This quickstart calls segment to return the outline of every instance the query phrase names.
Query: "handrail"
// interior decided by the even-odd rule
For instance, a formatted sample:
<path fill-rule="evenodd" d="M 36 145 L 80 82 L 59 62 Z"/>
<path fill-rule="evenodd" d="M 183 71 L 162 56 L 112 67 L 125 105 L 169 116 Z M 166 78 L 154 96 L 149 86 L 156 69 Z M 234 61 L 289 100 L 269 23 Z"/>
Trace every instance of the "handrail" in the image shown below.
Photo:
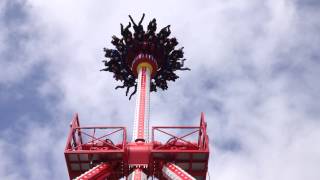
<path fill-rule="evenodd" d="M 196 147 L 194 148 L 198 148 L 198 146 L 197 146 L 192 143 L 188 141 L 183 139 L 184 138 L 195 133 L 199 131 L 199 129 L 198 129 L 187 134 L 180 137 L 176 136 L 164 131 L 159 129 L 160 128 L 156 128 L 153 130 L 156 130 L 168 135 L 176 139 L 178 139 L 190 145 Z M 165 143 L 165 144 L 161 146 L 156 148 L 156 149 L 160 149 L 160 148 L 165 146 L 169 143 Z"/>
<path fill-rule="evenodd" d="M 121 126 L 87 126 L 79 127 L 78 118 L 77 114 L 76 114 L 73 119 L 70 125 L 70 131 L 69 133 L 65 150 L 74 150 L 80 147 L 83 145 L 89 144 L 95 141 L 99 141 L 108 146 L 111 147 L 116 150 L 123 150 L 125 146 L 126 142 L 126 128 Z M 121 148 L 110 143 L 106 142 L 102 140 L 101 139 L 109 136 L 116 133 L 121 132 L 122 130 L 122 135 L 121 140 L 122 138 L 121 144 Z M 95 136 L 96 132 L 97 129 L 108 130 L 113 129 L 112 131 L 107 133 L 107 130 L 102 136 L 98 137 Z M 82 141 L 83 136 L 89 137 L 89 141 L 80 143 L 78 142 L 74 142 L 77 144 L 73 145 L 72 146 L 72 141 L 77 141 L 81 139 Z M 82 130 L 91 130 L 87 132 Z M 92 130 L 94 133 L 90 136 Z M 71 137 L 75 137 L 75 139 L 73 138 Z"/>

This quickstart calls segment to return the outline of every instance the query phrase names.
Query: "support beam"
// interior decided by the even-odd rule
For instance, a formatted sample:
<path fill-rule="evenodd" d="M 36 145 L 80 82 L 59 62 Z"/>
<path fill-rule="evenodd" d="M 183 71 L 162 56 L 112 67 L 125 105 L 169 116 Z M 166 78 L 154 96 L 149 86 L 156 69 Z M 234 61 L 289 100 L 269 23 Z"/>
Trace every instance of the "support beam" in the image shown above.
<path fill-rule="evenodd" d="M 111 166 L 107 163 L 102 163 L 98 165 L 91 169 L 79 176 L 80 177 L 75 178 L 75 180 L 105 180 L 110 174 L 111 176 L 112 170 Z"/>
<path fill-rule="evenodd" d="M 164 165 L 162 169 L 163 176 L 169 180 L 195 180 L 195 178 L 190 175 L 182 169 L 176 165 L 172 163 L 168 163 Z"/>
<path fill-rule="evenodd" d="M 147 180 L 147 175 L 141 170 L 143 169 L 138 168 L 134 170 L 128 177 L 129 180 Z"/>
<path fill-rule="evenodd" d="M 140 63 L 138 67 L 138 82 L 137 95 L 135 111 L 135 115 L 132 141 L 142 140 L 143 141 L 148 142 L 149 134 L 149 124 L 150 102 L 150 78 L 151 74 L 150 65 L 146 63 Z"/>

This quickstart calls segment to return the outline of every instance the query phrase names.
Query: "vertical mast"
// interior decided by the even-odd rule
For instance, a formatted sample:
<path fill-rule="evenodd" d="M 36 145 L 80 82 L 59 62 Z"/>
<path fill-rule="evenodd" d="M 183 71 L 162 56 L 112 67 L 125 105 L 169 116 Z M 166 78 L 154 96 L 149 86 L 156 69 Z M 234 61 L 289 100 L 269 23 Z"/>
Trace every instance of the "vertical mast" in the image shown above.
<path fill-rule="evenodd" d="M 137 66 L 135 66 L 137 71 L 138 76 L 137 81 L 138 86 L 137 89 L 137 96 L 135 110 L 134 124 L 133 131 L 132 142 L 144 143 L 149 141 L 149 129 L 150 107 L 150 84 L 152 69 L 151 63 L 155 62 L 150 55 L 145 55 L 141 54 L 135 59 L 138 61 L 135 61 Z M 147 176 L 141 168 L 137 168 L 130 174 L 129 179 L 132 180 L 146 180 Z"/>
<path fill-rule="evenodd" d="M 146 63 L 140 63 L 138 67 L 138 81 L 137 96 L 135 109 L 135 113 L 134 124 L 132 142 L 138 141 L 142 141 L 147 142 L 149 137 L 149 128 L 150 106 L 150 80 L 151 72 L 150 65 Z"/>
<path fill-rule="evenodd" d="M 133 180 L 147 180 L 147 175 L 141 170 L 143 169 L 138 168 L 136 169 L 129 175 L 128 179 Z"/>

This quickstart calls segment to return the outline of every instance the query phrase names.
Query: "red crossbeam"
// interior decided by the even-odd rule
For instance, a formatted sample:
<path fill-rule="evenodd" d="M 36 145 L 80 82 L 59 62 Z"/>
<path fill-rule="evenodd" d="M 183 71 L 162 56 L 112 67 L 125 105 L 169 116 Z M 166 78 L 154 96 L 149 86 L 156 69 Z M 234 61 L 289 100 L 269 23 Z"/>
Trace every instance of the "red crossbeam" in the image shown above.
<path fill-rule="evenodd" d="M 110 174 L 111 176 L 112 170 L 111 166 L 107 163 L 102 163 L 89 170 L 75 179 L 76 180 L 105 180 Z"/>
<path fill-rule="evenodd" d="M 168 163 L 163 166 L 162 171 L 164 177 L 169 180 L 195 180 L 195 178 L 194 178 L 182 169 L 174 164 L 172 163 Z"/>

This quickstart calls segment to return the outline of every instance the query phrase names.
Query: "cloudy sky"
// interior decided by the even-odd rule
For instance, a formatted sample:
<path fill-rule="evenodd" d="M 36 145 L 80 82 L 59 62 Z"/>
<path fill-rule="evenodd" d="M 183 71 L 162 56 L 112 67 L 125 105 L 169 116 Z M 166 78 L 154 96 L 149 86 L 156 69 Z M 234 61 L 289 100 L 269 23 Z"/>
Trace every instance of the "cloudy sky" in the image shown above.
<path fill-rule="evenodd" d="M 0 0 L 0 157 L 0 179 L 8 180 L 19 179 L 68 179 L 63 153 L 69 124 L 73 114 L 78 111 L 82 124 L 129 125 L 133 120 L 135 98 L 130 102 L 126 96 L 124 90 L 113 90 L 117 84 L 110 74 L 99 72 L 102 67 L 103 47 L 111 47 L 110 41 L 113 34 L 119 35 L 120 29 L 119 22 L 128 23 L 128 13 L 137 19 L 146 12 L 145 24 L 153 18 L 157 18 L 159 27 L 171 24 L 171 30 L 185 49 L 186 64 L 193 71 L 179 73 L 180 79 L 174 83 L 170 83 L 168 91 L 151 94 L 151 125 L 198 125 L 201 110 L 206 113 L 210 138 L 211 153 L 209 166 L 211 180 L 277 180 L 320 180 L 320 81 L 320 2 L 316 0 L 225 0 L 181 1 L 171 0 L 154 2 L 137 0 L 121 3 L 117 1 L 79 0 Z"/>

